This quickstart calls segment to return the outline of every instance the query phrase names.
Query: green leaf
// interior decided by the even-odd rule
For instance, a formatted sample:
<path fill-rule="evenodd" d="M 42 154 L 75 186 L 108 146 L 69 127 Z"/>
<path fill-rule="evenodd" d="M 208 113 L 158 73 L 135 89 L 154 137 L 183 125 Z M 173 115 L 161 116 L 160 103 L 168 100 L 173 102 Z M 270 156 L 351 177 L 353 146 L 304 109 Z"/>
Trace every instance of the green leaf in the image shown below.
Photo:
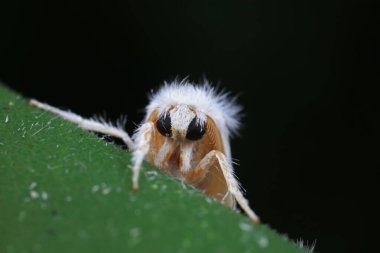
<path fill-rule="evenodd" d="M 305 252 L 283 236 L 278 234 L 265 225 L 253 225 L 245 216 L 225 207 L 188 186 L 145 163 L 141 179 L 141 190 L 136 193 L 131 191 L 130 153 L 104 141 L 92 133 L 87 132 L 56 116 L 29 106 L 26 100 L 0 84 L 0 252 L 168 252 Z"/>

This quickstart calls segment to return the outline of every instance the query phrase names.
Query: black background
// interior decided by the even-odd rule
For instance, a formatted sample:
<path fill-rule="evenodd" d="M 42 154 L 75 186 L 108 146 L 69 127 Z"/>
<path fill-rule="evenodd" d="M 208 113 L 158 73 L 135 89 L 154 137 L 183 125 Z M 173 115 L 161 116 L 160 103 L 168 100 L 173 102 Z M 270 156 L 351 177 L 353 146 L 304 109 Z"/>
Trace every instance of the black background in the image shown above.
<path fill-rule="evenodd" d="M 240 94 L 239 102 L 246 108 L 241 136 L 232 141 L 233 157 L 240 162 L 236 170 L 254 209 L 268 225 L 293 239 L 302 238 L 310 242 L 317 240 L 316 252 L 368 252 L 368 226 L 373 219 L 366 209 L 379 199 L 366 200 L 374 188 L 374 169 L 379 168 L 379 118 L 378 94 L 371 89 L 379 84 L 378 47 L 375 1 L 282 1 L 278 0 L 234 1 L 40 1 L 16 0 L 0 2 L 0 80 L 24 95 L 88 116 L 105 112 L 113 121 L 121 114 L 128 114 L 128 131 L 132 132 L 135 126 L 142 119 L 148 92 L 158 87 L 165 80 L 186 76 L 197 82 L 203 75 L 235 94 Z"/>

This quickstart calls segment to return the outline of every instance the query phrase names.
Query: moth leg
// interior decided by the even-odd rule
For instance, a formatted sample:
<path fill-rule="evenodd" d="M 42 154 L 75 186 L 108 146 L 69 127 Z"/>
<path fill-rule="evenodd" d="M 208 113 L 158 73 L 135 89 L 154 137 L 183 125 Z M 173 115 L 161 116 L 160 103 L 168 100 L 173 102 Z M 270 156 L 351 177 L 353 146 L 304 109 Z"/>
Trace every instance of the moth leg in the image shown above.
<path fill-rule="evenodd" d="M 195 168 L 188 168 L 185 166 L 181 168 L 181 178 L 187 183 L 194 186 L 208 196 L 214 198 L 225 205 L 234 209 L 236 203 L 235 199 L 229 191 L 227 185 L 227 184 L 221 169 L 219 169 L 219 163 L 215 154 L 215 151 L 211 151 L 205 156 L 201 160 Z M 184 165 L 187 162 L 183 162 Z"/>
<path fill-rule="evenodd" d="M 221 198 L 219 196 L 215 196 L 219 199 L 219 201 L 223 203 L 230 198 L 232 194 L 233 198 L 234 198 L 248 216 L 255 224 L 260 222 L 259 218 L 250 207 L 247 200 L 243 195 L 238 182 L 234 175 L 232 166 L 223 153 L 219 151 L 213 150 L 208 153 L 200 162 L 195 171 L 200 168 L 203 173 L 200 181 L 197 186 L 198 188 L 208 190 L 210 195 L 215 195 L 215 188 L 217 192 L 224 188 L 223 187 L 224 183 L 226 184 L 227 190 L 226 194 Z M 234 206 L 234 201 L 229 200 L 230 203 L 224 203 L 232 207 Z M 218 175 L 218 168 L 222 173 L 222 175 Z M 218 177 L 223 177 L 225 182 L 221 181 L 223 179 L 218 179 Z"/>
<path fill-rule="evenodd" d="M 122 139 L 127 146 L 130 151 L 134 150 L 134 144 L 132 140 L 128 134 L 123 130 L 121 126 L 116 127 L 109 123 L 97 121 L 93 119 L 86 119 L 74 113 L 56 108 L 45 103 L 42 103 L 36 100 L 32 99 L 28 102 L 31 105 L 41 109 L 55 114 L 77 125 L 81 128 L 87 130 L 96 132 Z"/>
<path fill-rule="evenodd" d="M 180 157 L 183 159 L 182 164 L 183 164 L 180 169 L 181 176 L 186 183 L 193 185 L 196 187 L 200 184 L 209 172 L 215 165 L 216 158 L 215 153 L 216 152 L 211 151 L 204 157 L 202 159 L 195 168 L 190 168 L 190 158 L 186 157 L 186 152 L 182 152 L 185 153 L 185 155 Z M 187 165 L 189 166 L 184 166 Z"/>
<path fill-rule="evenodd" d="M 141 165 L 145 157 L 148 153 L 150 149 L 150 144 L 154 130 L 154 126 L 152 122 L 147 122 L 140 126 L 137 130 L 134 136 L 136 148 L 133 152 L 132 161 L 132 174 L 133 172 L 132 179 L 133 189 L 134 191 L 138 191 L 139 187 L 139 176 L 141 168 Z"/>
<path fill-rule="evenodd" d="M 248 201 L 243 195 L 238 182 L 233 172 L 233 169 L 231 164 L 227 159 L 223 153 L 219 151 L 215 151 L 215 155 L 219 163 L 220 167 L 223 173 L 228 187 L 228 191 L 234 196 L 237 202 L 244 211 L 248 216 L 254 223 L 259 223 L 260 219 L 250 207 Z"/>

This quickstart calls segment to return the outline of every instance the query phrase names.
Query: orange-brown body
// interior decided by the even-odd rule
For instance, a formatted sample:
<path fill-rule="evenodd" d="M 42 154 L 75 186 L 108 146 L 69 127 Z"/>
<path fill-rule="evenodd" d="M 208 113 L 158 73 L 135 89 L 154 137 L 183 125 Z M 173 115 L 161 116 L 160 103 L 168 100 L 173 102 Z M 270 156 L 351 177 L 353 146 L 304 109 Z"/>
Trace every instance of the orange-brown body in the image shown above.
<path fill-rule="evenodd" d="M 161 169 L 175 177 L 179 178 L 189 184 L 192 185 L 203 192 L 207 195 L 231 207 L 235 205 L 235 200 L 230 194 L 226 195 L 228 192 L 227 184 L 222 171 L 218 163 L 213 158 L 207 163 L 214 163 L 210 170 L 207 171 L 200 167 L 201 160 L 210 152 L 214 150 L 224 153 L 224 148 L 220 132 L 212 119 L 207 115 L 206 126 L 207 128 L 206 133 L 201 140 L 195 142 L 185 139 L 178 143 L 174 139 L 163 136 L 155 129 L 151 137 L 150 145 L 150 149 L 146 157 L 147 161 L 155 165 Z M 181 147 L 186 145 L 193 145 L 191 164 L 191 169 L 182 174 L 180 169 L 183 162 L 181 154 Z M 162 161 L 158 163 L 156 159 L 157 156 L 164 147 L 168 148 L 169 150 Z M 155 111 L 148 118 L 148 120 L 155 124 L 159 114 Z"/>

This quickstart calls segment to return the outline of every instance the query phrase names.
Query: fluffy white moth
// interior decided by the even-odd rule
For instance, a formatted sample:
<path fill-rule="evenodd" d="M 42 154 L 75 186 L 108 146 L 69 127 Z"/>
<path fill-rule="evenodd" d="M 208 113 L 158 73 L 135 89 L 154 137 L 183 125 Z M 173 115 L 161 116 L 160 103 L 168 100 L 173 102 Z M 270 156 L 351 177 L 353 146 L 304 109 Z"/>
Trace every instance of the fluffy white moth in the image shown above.
<path fill-rule="evenodd" d="M 71 112 L 64 111 L 35 100 L 30 100 L 30 104 L 58 115 L 76 124 L 84 129 L 109 135 L 122 139 L 133 154 L 132 168 L 133 174 L 132 181 L 134 191 L 139 189 L 139 177 L 142 161 L 146 160 L 164 171 L 204 192 L 208 196 L 212 197 L 230 207 L 235 208 L 236 201 L 254 223 L 259 223 L 259 218 L 250 207 L 245 197 L 234 174 L 231 158 L 230 139 L 232 133 L 236 132 L 240 124 L 239 115 L 241 109 L 227 93 L 218 92 L 205 80 L 200 86 L 184 80 L 166 83 L 155 93 L 151 95 L 149 103 L 146 108 L 146 116 L 142 123 L 136 131 L 132 138 L 124 131 L 122 126 L 115 126 L 102 120 L 86 119 Z"/>

